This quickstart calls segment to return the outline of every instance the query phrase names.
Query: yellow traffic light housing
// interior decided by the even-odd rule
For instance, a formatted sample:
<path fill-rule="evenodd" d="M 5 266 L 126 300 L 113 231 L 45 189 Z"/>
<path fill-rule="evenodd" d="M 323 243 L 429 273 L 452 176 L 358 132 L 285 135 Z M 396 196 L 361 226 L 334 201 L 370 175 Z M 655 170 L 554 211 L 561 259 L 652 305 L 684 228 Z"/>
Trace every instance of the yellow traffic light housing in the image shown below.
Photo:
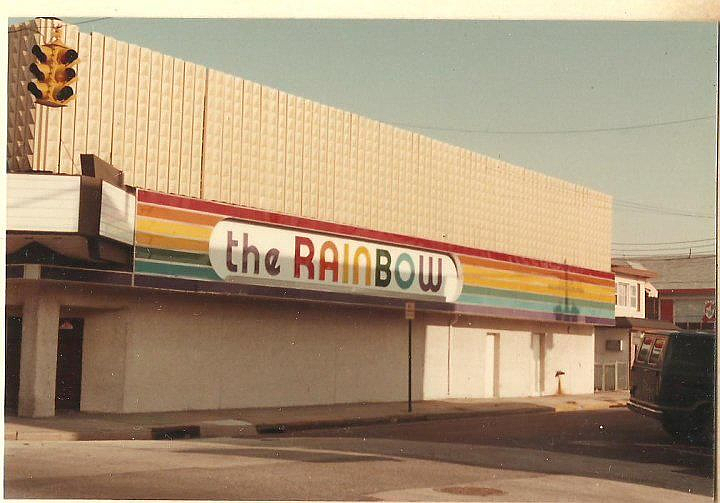
<path fill-rule="evenodd" d="M 35 98 L 36 103 L 52 107 L 65 107 L 75 97 L 73 88 L 70 86 L 77 80 L 76 71 L 71 67 L 78 63 L 78 52 L 66 46 L 59 41 L 59 29 L 56 29 L 54 39 L 48 44 L 33 46 L 31 51 L 37 60 L 28 67 L 37 81 L 28 83 L 28 89 Z"/>

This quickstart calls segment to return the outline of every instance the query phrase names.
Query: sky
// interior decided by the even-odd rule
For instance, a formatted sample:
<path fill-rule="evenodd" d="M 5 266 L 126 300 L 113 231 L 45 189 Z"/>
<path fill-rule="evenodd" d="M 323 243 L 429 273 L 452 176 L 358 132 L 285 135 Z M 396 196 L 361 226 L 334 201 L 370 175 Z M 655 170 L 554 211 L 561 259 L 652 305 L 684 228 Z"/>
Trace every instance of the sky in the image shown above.
<path fill-rule="evenodd" d="M 613 197 L 613 255 L 689 253 L 713 252 L 716 191 L 717 22 L 482 21 L 466 20 L 198 19 L 62 18 L 88 32 L 95 31 L 413 131 L 493 157 L 606 193 Z"/>

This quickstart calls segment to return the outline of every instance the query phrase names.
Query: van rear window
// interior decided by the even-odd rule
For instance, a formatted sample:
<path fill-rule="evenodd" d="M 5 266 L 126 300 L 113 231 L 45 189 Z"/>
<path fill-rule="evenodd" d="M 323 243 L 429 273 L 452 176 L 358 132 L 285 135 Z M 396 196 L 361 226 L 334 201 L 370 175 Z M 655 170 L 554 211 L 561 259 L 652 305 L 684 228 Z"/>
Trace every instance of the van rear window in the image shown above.
<path fill-rule="evenodd" d="M 637 358 L 636 358 L 638 362 L 647 362 L 654 342 L 654 337 L 644 336 L 641 346 L 638 352 Z"/>
<path fill-rule="evenodd" d="M 659 360 L 665 346 L 666 338 L 662 337 L 656 337 L 649 359 L 648 363 L 653 364 L 658 364 Z"/>

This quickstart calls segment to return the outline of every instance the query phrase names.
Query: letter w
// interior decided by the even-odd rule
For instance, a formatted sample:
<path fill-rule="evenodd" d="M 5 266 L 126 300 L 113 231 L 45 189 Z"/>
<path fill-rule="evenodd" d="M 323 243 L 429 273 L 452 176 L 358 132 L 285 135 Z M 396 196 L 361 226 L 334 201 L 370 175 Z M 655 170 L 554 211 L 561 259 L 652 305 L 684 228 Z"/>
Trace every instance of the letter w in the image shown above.
<path fill-rule="evenodd" d="M 442 259 L 438 257 L 438 271 L 436 284 L 433 284 L 433 264 L 432 257 L 428 257 L 428 273 L 427 282 L 425 282 L 424 271 L 423 273 L 424 265 L 423 255 L 420 255 L 419 260 L 419 283 L 422 290 L 436 292 L 440 289 L 442 282 Z"/>

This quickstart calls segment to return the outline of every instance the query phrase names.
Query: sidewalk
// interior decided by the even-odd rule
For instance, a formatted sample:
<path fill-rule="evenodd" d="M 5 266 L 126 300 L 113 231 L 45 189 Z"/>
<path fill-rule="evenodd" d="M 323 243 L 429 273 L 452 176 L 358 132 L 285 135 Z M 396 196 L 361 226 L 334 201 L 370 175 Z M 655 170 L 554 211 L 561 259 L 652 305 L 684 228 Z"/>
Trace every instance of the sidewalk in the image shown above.
<path fill-rule="evenodd" d="M 323 428 L 468 417 L 482 417 L 502 415 L 596 410 L 625 406 L 628 396 L 627 390 L 583 395 L 571 395 L 498 399 L 453 399 L 415 402 L 411 413 L 407 412 L 407 402 L 363 403 L 292 407 L 121 414 L 87 413 L 63 413 L 51 418 L 32 419 L 5 416 L 5 441 L 102 440 L 157 439 L 170 438 L 255 436 L 260 434 Z"/>

